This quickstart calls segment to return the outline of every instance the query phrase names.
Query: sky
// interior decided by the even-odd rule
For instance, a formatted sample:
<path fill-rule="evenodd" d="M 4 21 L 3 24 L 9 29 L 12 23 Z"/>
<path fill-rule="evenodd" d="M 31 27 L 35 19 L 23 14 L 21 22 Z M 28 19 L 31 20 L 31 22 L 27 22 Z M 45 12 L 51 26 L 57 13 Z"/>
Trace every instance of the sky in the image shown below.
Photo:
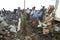
<path fill-rule="evenodd" d="M 11 11 L 16 8 L 21 7 L 22 10 L 24 8 L 24 0 L 0 0 L 0 11 L 3 7 L 4 8 L 7 10 L 11 10 Z M 53 0 L 25 0 L 26 3 L 25 4 L 26 4 L 25 7 L 26 8 L 30 8 L 30 9 L 34 6 L 36 6 L 36 9 L 40 9 L 42 4 L 42 6 L 46 6 L 46 8 L 50 5 L 54 5 L 55 3 L 55 1 Z"/>

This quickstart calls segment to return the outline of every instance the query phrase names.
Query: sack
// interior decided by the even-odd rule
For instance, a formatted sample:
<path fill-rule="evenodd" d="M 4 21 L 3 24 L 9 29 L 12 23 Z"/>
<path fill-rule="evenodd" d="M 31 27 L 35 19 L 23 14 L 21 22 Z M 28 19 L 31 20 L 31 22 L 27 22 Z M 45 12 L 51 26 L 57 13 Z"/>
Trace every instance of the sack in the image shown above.
<path fill-rule="evenodd" d="M 54 8 L 53 4 L 52 6 L 51 4 L 48 8 L 48 13 L 49 13 L 53 12 Z"/>
<path fill-rule="evenodd" d="M 43 29 L 43 34 L 48 34 L 49 32 L 49 30 L 47 29 Z"/>
<path fill-rule="evenodd" d="M 45 21 L 48 22 L 52 22 L 53 21 L 53 17 L 49 16 L 47 17 L 45 17 Z"/>

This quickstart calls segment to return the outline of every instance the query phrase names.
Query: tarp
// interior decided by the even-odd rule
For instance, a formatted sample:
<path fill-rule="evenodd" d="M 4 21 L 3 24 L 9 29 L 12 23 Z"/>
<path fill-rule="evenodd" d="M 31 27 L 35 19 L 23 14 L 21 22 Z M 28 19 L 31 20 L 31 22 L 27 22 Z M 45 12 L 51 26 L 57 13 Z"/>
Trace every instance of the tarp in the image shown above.
<path fill-rule="evenodd" d="M 14 25 L 10 25 L 9 27 L 11 32 L 15 32 L 16 34 L 17 30 L 16 32 L 16 27 Z"/>
<path fill-rule="evenodd" d="M 32 17 L 33 18 L 39 18 L 40 16 L 39 12 L 36 11 L 36 13 L 35 11 Z"/>

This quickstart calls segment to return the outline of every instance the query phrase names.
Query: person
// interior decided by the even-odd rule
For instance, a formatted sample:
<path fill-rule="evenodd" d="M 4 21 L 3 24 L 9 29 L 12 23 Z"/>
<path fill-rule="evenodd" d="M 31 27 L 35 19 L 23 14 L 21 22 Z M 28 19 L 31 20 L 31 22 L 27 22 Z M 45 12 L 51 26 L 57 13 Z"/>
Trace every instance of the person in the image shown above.
<path fill-rule="evenodd" d="M 5 13 L 5 9 L 3 9 L 5 8 L 1 9 L 2 13 Z"/>
<path fill-rule="evenodd" d="M 27 7 L 26 13 L 29 14 L 30 13 L 30 9 L 28 8 Z"/>
<path fill-rule="evenodd" d="M 37 12 L 39 11 L 35 11 L 33 15 L 32 16 L 32 27 L 34 28 L 33 31 L 36 32 L 37 32 L 37 27 L 39 23 L 38 21 L 40 16 L 41 15 Z"/>
<path fill-rule="evenodd" d="M 28 7 L 26 11 L 27 15 L 27 20 L 31 19 L 30 18 L 30 9 Z"/>
<path fill-rule="evenodd" d="M 21 23 L 21 18 L 22 12 L 19 6 L 18 9 L 18 26 L 17 31 L 20 31 Z"/>
<path fill-rule="evenodd" d="M 41 13 L 40 21 L 43 22 L 44 20 L 45 13 L 46 9 L 44 5 L 40 11 Z"/>
<path fill-rule="evenodd" d="M 19 6 L 17 12 L 18 10 L 18 16 L 20 19 L 21 15 L 22 12 L 20 7 Z"/>
<path fill-rule="evenodd" d="M 33 15 L 35 11 L 35 7 L 33 7 L 30 15 Z"/>

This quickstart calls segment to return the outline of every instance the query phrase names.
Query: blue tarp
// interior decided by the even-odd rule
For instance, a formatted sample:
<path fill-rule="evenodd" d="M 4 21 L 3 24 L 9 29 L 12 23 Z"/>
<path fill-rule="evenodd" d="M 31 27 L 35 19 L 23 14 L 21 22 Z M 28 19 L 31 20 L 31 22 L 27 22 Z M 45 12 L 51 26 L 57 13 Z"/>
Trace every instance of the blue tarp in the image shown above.
<path fill-rule="evenodd" d="M 32 18 L 39 18 L 40 16 L 39 12 L 37 11 L 33 13 L 35 14 L 32 15 Z"/>

